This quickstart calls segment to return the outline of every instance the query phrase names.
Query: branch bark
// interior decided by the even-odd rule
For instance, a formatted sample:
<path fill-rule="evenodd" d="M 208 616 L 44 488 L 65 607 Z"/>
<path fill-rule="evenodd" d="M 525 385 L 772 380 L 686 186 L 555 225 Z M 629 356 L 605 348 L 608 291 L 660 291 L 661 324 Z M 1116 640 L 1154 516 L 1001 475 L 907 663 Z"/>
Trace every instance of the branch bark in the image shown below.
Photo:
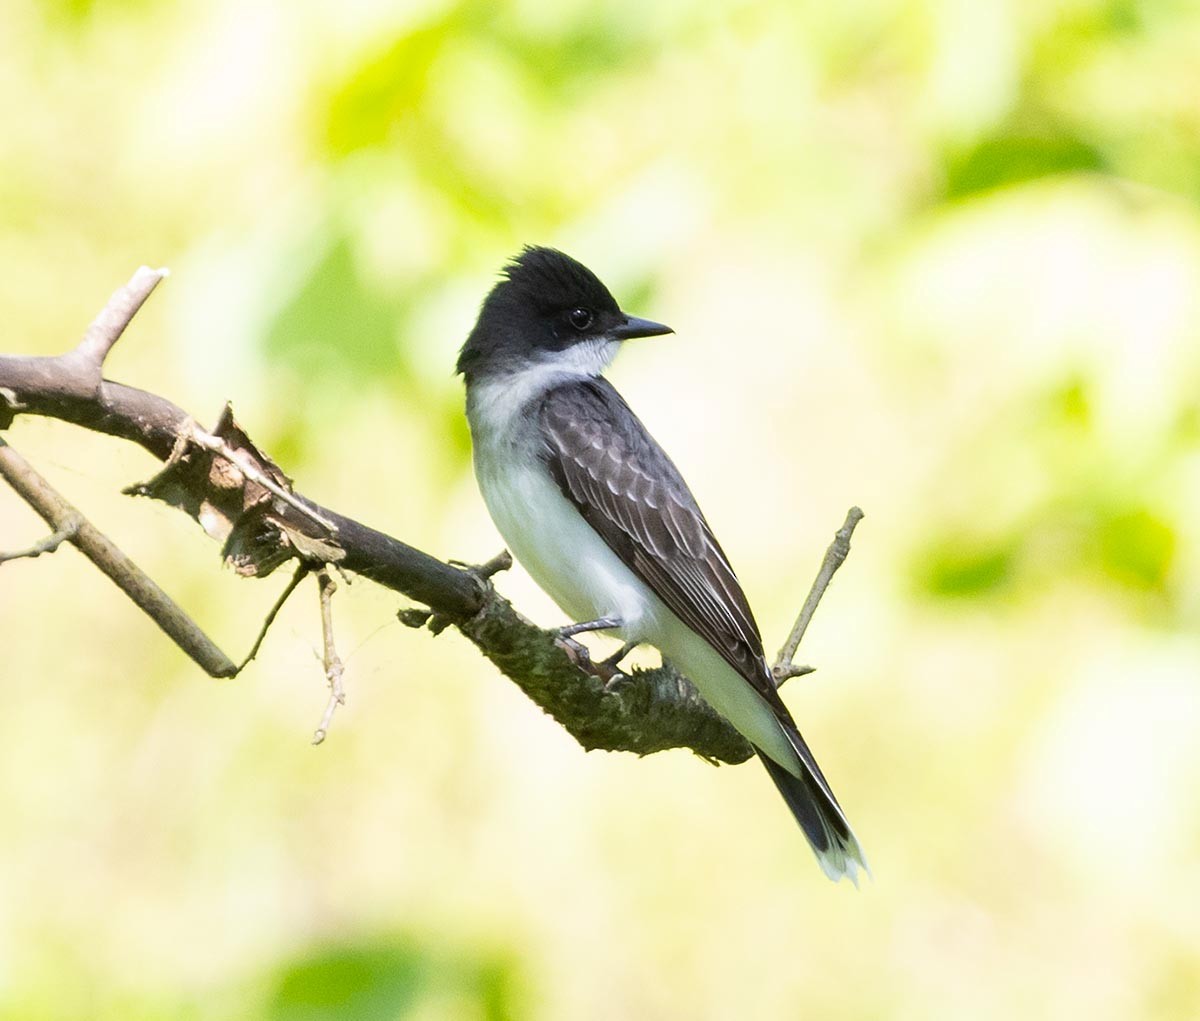
<path fill-rule="evenodd" d="M 156 477 L 125 491 L 161 500 L 191 515 L 211 537 L 223 542 L 223 556 L 240 574 L 262 578 L 287 561 L 300 562 L 291 589 L 304 573 L 332 565 L 360 575 L 428 607 L 429 613 L 400 612 L 405 623 L 438 631 L 451 624 L 587 749 L 625 750 L 643 755 L 670 748 L 684 747 L 713 762 L 739 763 L 754 754 L 748 743 L 701 699 L 690 682 L 668 666 L 634 671 L 615 687 L 580 669 L 552 633 L 524 619 L 494 588 L 489 575 L 506 565 L 494 561 L 481 570 L 454 566 L 307 498 L 237 424 L 228 405 L 211 433 L 199 428 L 191 416 L 166 398 L 103 378 L 103 360 L 166 271 L 143 268 L 109 302 L 75 349 L 55 357 L 0 355 L 0 431 L 22 414 L 50 417 L 136 443 L 164 463 Z M 138 602 L 164 629 L 164 605 Z M 238 670 L 221 655 L 210 673 Z M 45 517 L 57 533 L 67 523 L 59 513 Z M 66 540 L 80 545 L 86 521 Z M 34 503 L 27 488 L 13 484 L 21 496 Z M 327 611 L 330 588 L 323 586 L 323 606 Z"/>
<path fill-rule="evenodd" d="M 89 522 L 38 474 L 27 461 L 0 437 L 0 474 L 55 531 L 53 538 L 60 536 L 75 546 L 149 616 L 199 665 L 212 677 L 232 677 L 239 670 L 175 602 L 119 548 Z"/>

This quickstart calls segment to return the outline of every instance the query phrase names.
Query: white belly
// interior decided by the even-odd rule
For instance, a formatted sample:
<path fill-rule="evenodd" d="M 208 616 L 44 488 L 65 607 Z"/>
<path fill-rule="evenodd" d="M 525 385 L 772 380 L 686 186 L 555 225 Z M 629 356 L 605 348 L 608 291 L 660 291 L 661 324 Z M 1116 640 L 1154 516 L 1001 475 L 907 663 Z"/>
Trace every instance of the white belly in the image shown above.
<path fill-rule="evenodd" d="M 620 634 L 631 641 L 643 639 L 651 608 L 644 584 L 621 562 L 561 492 L 544 466 L 531 460 L 501 468 L 476 447 L 476 472 L 483 497 L 495 524 L 515 558 L 568 615 L 572 624 L 612 616 L 625 622 Z"/>

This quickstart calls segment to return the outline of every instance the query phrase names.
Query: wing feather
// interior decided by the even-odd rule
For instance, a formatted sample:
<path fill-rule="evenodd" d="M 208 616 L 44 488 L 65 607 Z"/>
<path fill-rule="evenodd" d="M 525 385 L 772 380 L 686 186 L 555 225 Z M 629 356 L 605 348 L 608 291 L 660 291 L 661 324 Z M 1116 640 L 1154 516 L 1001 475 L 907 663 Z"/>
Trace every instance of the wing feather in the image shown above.
<path fill-rule="evenodd" d="M 732 568 L 680 473 L 608 382 L 598 379 L 567 383 L 549 392 L 540 409 L 540 423 L 545 443 L 544 457 L 559 487 L 618 556 L 686 624 L 693 629 L 774 705 L 778 699 L 764 658 L 761 638 L 751 611 Z"/>

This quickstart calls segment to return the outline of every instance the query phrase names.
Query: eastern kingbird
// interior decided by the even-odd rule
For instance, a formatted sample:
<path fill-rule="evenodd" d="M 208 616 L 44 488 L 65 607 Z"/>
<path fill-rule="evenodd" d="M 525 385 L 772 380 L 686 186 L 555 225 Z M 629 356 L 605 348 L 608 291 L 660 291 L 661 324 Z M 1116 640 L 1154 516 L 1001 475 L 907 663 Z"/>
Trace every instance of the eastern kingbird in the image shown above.
<path fill-rule="evenodd" d="M 487 507 L 510 550 L 535 580 L 576 623 L 562 629 L 563 636 L 601 630 L 621 637 L 627 649 L 638 643 L 650 643 L 689 677 L 707 702 L 749 740 L 798 821 L 827 877 L 856 879 L 866 865 L 861 848 L 827 782 L 776 689 L 751 609 L 728 561 L 679 471 L 602 373 L 624 340 L 672 333 L 670 327 L 623 313 L 605 285 L 588 268 L 557 250 L 529 246 L 503 270 L 503 278 L 484 300 L 479 318 L 460 353 L 456 369 L 464 376 L 476 476 Z"/>

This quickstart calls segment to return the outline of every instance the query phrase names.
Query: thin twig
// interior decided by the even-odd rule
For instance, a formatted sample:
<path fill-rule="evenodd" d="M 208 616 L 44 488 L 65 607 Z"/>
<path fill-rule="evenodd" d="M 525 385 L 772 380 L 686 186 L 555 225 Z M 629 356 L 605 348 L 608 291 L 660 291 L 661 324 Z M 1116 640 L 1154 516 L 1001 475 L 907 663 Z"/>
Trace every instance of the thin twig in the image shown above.
<path fill-rule="evenodd" d="M 499 553 L 481 565 L 475 565 L 459 560 L 451 559 L 447 561 L 450 565 L 464 569 L 469 574 L 486 585 L 495 574 L 510 570 L 514 562 L 510 552 L 503 548 Z M 437 637 L 453 623 L 452 617 L 439 613 L 429 613 L 421 620 L 415 611 L 398 611 L 398 618 L 409 627 L 423 627 L 427 622 L 430 633 Z"/>
<path fill-rule="evenodd" d="M 311 572 L 312 568 L 309 563 L 301 561 L 295 573 L 272 607 L 265 619 L 258 635 L 248 654 L 237 669 L 239 673 L 255 658 L 269 630 L 285 603 L 299 585 L 305 576 Z"/>
<path fill-rule="evenodd" d="M 804 604 L 772 670 L 777 686 L 789 678 L 813 672 L 814 668 L 807 666 L 794 666 L 793 660 L 802 639 L 819 603 L 833 576 L 848 556 L 852 534 L 864 515 L 861 509 L 855 506 L 848 511 L 844 522 L 827 549 L 820 568 Z"/>
<path fill-rule="evenodd" d="M 79 522 L 77 518 L 69 518 L 51 534 L 22 550 L 7 552 L 0 552 L 0 563 L 25 558 L 35 558 L 45 553 L 54 553 L 62 543 L 72 538 L 78 530 Z"/>
<path fill-rule="evenodd" d="M 153 269 L 143 265 L 134 274 L 130 281 L 112 295 L 106 305 L 89 326 L 74 352 L 88 361 L 96 369 L 98 382 L 99 369 L 113 346 L 160 281 L 170 273 L 167 268 Z"/>
<path fill-rule="evenodd" d="M 339 528 L 334 523 L 297 497 L 273 481 L 246 458 L 242 456 L 219 437 L 209 433 L 193 421 L 191 438 L 199 445 L 223 458 L 238 469 L 242 474 L 303 514 L 326 530 L 329 535 L 336 536 Z"/>
<path fill-rule="evenodd" d="M 449 563 L 466 569 L 482 579 L 490 579 L 496 574 L 511 569 L 513 562 L 512 554 L 506 549 L 502 549 L 498 554 L 481 565 L 472 565 L 456 560 L 450 560 Z"/>
<path fill-rule="evenodd" d="M 509 550 L 503 549 L 490 560 L 480 567 L 478 573 L 485 578 L 491 578 L 496 574 L 511 569 L 513 565 L 513 558 Z"/>
<path fill-rule="evenodd" d="M 337 587 L 329 570 L 326 566 L 318 571 L 318 579 L 321 608 L 325 675 L 330 688 L 330 697 L 312 740 L 313 745 L 320 745 L 325 739 L 336 708 L 346 702 L 343 681 L 344 666 L 337 654 L 334 642 L 331 603 L 332 595 Z"/>
<path fill-rule="evenodd" d="M 184 651 L 212 677 L 232 677 L 238 669 L 174 601 L 121 550 L 89 522 L 70 504 L 15 450 L 0 437 L 0 476 L 57 532 L 74 525 L 74 533 L 68 539 L 136 603 Z"/>

